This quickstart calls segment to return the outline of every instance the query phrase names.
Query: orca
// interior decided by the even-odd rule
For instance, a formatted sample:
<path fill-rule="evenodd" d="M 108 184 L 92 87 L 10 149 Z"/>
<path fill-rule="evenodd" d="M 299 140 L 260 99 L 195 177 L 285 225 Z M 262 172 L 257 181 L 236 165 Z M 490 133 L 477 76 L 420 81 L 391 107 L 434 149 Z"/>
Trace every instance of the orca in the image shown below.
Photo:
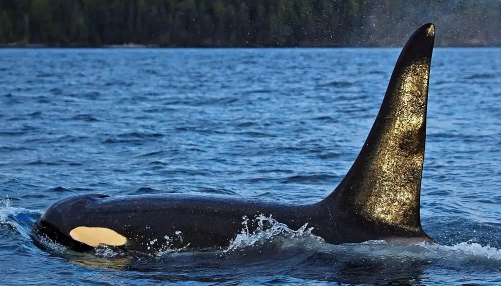
<path fill-rule="evenodd" d="M 255 217 L 262 215 L 287 225 L 290 229 L 297 230 L 307 225 L 312 233 L 330 244 L 359 243 L 374 240 L 383 240 L 397 243 L 434 242 L 422 228 L 420 218 L 420 193 L 425 149 L 427 105 L 430 69 L 435 37 L 434 24 L 428 23 L 417 29 L 411 36 L 402 50 L 396 63 L 377 117 L 358 156 L 344 178 L 330 195 L 318 202 L 310 204 L 290 204 L 228 196 L 173 194 L 110 196 L 102 194 L 87 194 L 66 198 L 56 202 L 35 222 L 32 235 L 44 237 L 78 251 L 88 251 L 100 246 L 115 247 L 120 249 L 150 253 L 164 250 L 165 247 L 199 251 L 221 249 L 228 247 L 245 226 L 251 233 L 260 226 Z M 250 219 L 247 225 L 243 225 L 246 218 Z"/>

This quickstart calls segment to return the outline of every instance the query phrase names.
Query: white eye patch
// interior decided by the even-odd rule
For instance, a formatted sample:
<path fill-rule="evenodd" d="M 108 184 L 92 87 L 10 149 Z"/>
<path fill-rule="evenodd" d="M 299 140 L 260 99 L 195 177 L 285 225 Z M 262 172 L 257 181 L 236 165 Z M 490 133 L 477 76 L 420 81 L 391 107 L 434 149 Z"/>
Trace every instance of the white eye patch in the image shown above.
<path fill-rule="evenodd" d="M 119 246 L 124 245 L 127 241 L 126 237 L 123 236 L 115 231 L 111 229 L 100 227 L 91 227 L 79 226 L 70 231 L 70 236 L 75 240 L 93 247 L 96 247 L 102 244 L 113 246 Z"/>

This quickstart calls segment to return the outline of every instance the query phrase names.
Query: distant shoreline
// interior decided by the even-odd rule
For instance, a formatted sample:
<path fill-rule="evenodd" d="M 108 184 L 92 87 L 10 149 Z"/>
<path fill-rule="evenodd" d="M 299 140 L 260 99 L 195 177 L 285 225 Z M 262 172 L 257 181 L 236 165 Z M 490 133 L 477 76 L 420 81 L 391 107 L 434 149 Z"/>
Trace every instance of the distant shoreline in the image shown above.
<path fill-rule="evenodd" d="M 58 44 L 54 45 L 53 44 L 25 43 L 19 43 L 13 42 L 15 43 L 0 44 L 0 48 L 132 48 L 130 49 L 139 48 L 162 48 L 162 46 L 154 45 L 147 45 L 132 43 L 125 44 L 119 45 L 99 45 L 101 46 L 93 45 L 86 45 L 74 44 L 62 45 Z"/>
<path fill-rule="evenodd" d="M 199 48 L 204 49 L 219 48 L 223 49 L 228 48 L 228 49 L 235 48 L 282 48 L 396 48 L 402 46 L 396 45 L 368 45 L 346 46 L 324 45 L 310 45 L 288 46 L 269 46 L 249 45 L 245 46 L 219 45 L 196 45 L 192 46 L 174 45 L 162 45 L 144 44 L 130 43 L 119 45 L 120 44 L 106 45 L 83 45 L 75 44 L 61 45 L 57 44 L 21 43 L 8 43 L 6 44 L 0 44 L 0 49 L 16 48 L 29 49 L 157 49 L 190 48 Z M 496 48 L 501 47 L 500 45 L 468 45 L 439 45 L 436 47 L 445 48 Z"/>
<path fill-rule="evenodd" d="M 362 0 L 338 1 L 319 0 L 261 1 L 236 0 L 232 1 L 204 1 L 200 0 L 182 1 L 157 0 L 153 1 L 92 1 L 88 0 L 54 1 L 33 0 L 29 1 L 0 1 L 0 48 L 118 48 L 122 49 L 201 48 L 355 48 L 364 47 L 391 48 L 401 47 L 414 29 L 425 23 L 434 23 L 436 27 L 435 47 L 501 47 L 501 35 L 498 30 L 501 25 L 501 1 L 486 0 L 470 1 L 465 0 L 451 1 L 366 1 Z"/>

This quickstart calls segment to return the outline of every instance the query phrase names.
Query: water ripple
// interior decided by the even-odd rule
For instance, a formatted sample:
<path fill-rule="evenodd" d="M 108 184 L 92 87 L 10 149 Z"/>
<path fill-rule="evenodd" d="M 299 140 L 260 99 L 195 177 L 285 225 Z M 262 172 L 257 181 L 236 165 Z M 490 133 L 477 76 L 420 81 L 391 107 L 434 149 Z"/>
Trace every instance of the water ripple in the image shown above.
<path fill-rule="evenodd" d="M 185 284 L 322 284 L 327 282 L 382 284 L 455 284 L 499 282 L 501 238 L 500 211 L 501 159 L 501 100 L 501 49 L 439 49 L 434 54 L 430 84 L 426 151 L 422 185 L 421 216 L 424 228 L 441 246 L 388 247 L 384 245 L 353 245 L 331 246 L 309 237 L 261 239 L 251 234 L 232 255 L 176 252 L 152 259 L 123 257 L 108 258 L 89 255 L 75 259 L 56 259 L 35 247 L 29 237 L 33 221 L 53 202 L 66 196 L 98 192 L 110 195 L 171 193 L 223 194 L 244 197 L 261 197 L 288 202 L 315 202 L 325 197 L 343 177 L 357 156 L 377 113 L 400 49 L 121 49 L 71 50 L 37 49 L 0 49 L 0 56 L 0 168 L 0 191 L 9 204 L 0 206 L 0 270 L 12 285 L 41 284 L 63 284 L 72 281 L 89 284 L 128 285 L 164 283 Z M 55 256 L 76 258 L 60 250 Z M 129 269 L 133 271 L 107 271 L 102 269 Z M 261 247 L 247 247 L 253 241 Z"/>

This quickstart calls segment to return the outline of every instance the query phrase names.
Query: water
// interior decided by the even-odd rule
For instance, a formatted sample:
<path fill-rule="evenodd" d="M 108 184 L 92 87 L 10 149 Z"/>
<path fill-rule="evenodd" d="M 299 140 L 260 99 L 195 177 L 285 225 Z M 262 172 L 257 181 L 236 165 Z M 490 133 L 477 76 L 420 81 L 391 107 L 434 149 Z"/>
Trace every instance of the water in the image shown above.
<path fill-rule="evenodd" d="M 424 176 L 422 186 L 422 218 L 424 230 L 440 245 L 389 246 L 381 242 L 329 246 L 305 230 L 291 230 L 278 223 L 269 231 L 254 234 L 242 233 L 229 248 L 212 252 L 165 252 L 152 257 L 119 254 L 105 248 L 90 254 L 77 254 L 54 244 L 48 254 L 34 246 L 29 236 L 33 223 L 51 203 L 63 197 L 94 192 L 112 195 L 160 193 L 209 193 L 264 198 L 287 202 L 311 203 L 322 199 L 340 182 L 361 148 L 379 108 L 389 78 L 400 49 L 182 49 L 160 50 L 0 50 L 0 268 L 4 285 L 51 284 L 126 285 L 171 283 L 178 285 L 259 285 L 347 283 L 411 284 L 465 284 L 501 282 L 501 124 L 501 49 L 436 49 L 432 63 Z"/>

